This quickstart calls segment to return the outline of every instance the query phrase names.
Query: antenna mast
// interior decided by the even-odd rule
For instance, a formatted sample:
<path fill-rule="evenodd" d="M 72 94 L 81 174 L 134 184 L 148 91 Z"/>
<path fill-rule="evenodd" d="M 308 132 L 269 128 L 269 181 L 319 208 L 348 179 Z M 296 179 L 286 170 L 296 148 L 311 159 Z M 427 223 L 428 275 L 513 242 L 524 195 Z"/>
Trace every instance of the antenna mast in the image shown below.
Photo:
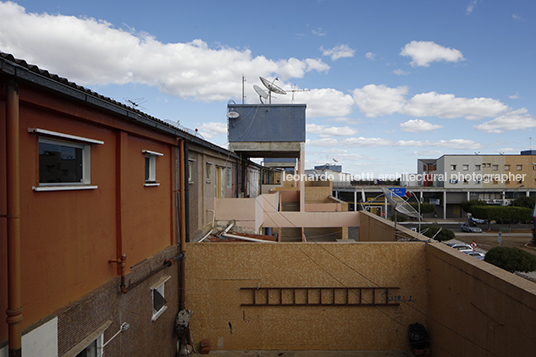
<path fill-rule="evenodd" d="M 246 80 L 244 75 L 242 75 L 242 104 L 245 104 L 245 92 L 244 88 Z"/>

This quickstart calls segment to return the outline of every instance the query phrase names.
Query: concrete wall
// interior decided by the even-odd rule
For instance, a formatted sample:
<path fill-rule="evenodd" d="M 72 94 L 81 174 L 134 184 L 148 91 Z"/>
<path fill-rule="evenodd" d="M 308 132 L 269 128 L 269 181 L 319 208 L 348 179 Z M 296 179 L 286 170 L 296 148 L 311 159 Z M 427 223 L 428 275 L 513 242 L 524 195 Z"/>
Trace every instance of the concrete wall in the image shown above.
<path fill-rule="evenodd" d="M 426 245 L 426 288 L 428 295 L 427 320 L 426 324 L 432 341 L 432 355 L 440 356 L 532 356 L 536 350 L 536 340 L 533 335 L 536 330 L 536 284 L 489 264 L 456 251 L 441 243 L 434 243 Z"/>
<path fill-rule="evenodd" d="M 186 305 L 194 312 L 190 325 L 195 344 L 207 338 L 213 349 L 239 350 L 246 349 L 267 349 L 294 350 L 309 349 L 408 350 L 407 333 L 408 325 L 415 322 L 426 323 L 420 312 L 426 308 L 424 243 L 347 244 L 327 243 L 303 243 L 295 244 L 279 243 L 267 244 L 245 243 L 220 244 L 216 243 L 188 243 L 186 251 Z M 401 302 L 399 306 L 358 307 L 324 306 L 244 307 L 239 304 L 251 302 L 251 292 L 240 289 L 241 287 L 350 287 L 385 286 L 401 288 L 388 299 Z"/>

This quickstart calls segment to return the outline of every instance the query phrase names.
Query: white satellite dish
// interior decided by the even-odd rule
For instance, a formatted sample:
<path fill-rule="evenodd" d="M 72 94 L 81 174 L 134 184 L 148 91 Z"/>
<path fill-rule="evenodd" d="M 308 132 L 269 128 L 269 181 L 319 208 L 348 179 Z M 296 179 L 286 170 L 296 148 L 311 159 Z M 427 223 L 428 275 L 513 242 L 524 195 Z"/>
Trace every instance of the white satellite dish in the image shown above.
<path fill-rule="evenodd" d="M 232 111 L 231 111 L 227 113 L 226 116 L 231 119 L 235 119 L 239 117 L 239 113 Z"/>
<path fill-rule="evenodd" d="M 279 79 L 277 77 L 271 82 L 266 79 L 262 77 L 259 77 L 264 86 L 268 89 L 269 93 L 268 91 L 269 102 L 271 105 L 271 94 L 272 92 L 284 95 L 288 94 L 283 90 L 283 89 L 273 83 L 277 80 Z"/>
<path fill-rule="evenodd" d="M 261 101 L 261 103 L 263 103 L 261 98 L 267 99 L 269 97 L 268 93 L 266 93 L 263 89 L 256 85 L 253 85 L 253 87 L 256 92 L 259 96 L 259 98 Z"/>

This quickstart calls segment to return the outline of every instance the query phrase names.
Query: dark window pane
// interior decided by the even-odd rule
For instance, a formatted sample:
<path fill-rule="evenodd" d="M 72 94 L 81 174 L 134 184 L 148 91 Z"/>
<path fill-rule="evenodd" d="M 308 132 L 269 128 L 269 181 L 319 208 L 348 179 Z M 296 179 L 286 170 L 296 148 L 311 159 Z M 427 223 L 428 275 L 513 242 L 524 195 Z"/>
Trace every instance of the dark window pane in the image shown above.
<path fill-rule="evenodd" d="M 150 160 L 151 162 L 150 156 L 145 155 L 145 181 L 149 181 L 150 179 Z"/>
<path fill-rule="evenodd" d="M 39 145 L 39 183 L 81 183 L 83 178 L 82 171 L 83 149 L 57 144 L 52 144 L 40 142 Z"/>
<path fill-rule="evenodd" d="M 167 302 L 163 296 L 155 289 L 154 291 L 153 289 L 153 297 L 154 303 L 153 307 L 155 311 L 159 311 L 166 303 Z"/>

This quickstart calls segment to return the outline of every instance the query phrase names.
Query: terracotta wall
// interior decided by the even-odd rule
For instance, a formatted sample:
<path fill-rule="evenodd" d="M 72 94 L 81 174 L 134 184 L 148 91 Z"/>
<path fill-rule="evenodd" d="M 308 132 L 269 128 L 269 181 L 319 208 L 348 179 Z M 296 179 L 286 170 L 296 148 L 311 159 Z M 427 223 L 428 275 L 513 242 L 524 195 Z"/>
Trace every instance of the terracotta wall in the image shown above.
<path fill-rule="evenodd" d="M 196 343 L 208 338 L 213 349 L 241 350 L 246 349 L 314 350 L 343 349 L 408 350 L 407 335 L 408 325 L 417 321 L 424 323 L 426 318 L 418 311 L 425 311 L 426 306 L 425 273 L 426 261 L 423 243 L 346 244 L 329 243 L 321 244 L 309 243 L 297 244 L 277 243 L 269 244 L 233 243 L 229 244 L 207 243 L 188 243 L 186 255 L 186 306 L 194 311 L 191 323 L 192 335 Z M 358 307 L 324 306 L 244 307 L 239 304 L 251 302 L 251 292 L 239 290 L 244 287 L 345 287 L 387 286 L 400 288 L 388 298 L 400 302 L 400 306 L 362 306 Z"/>
<path fill-rule="evenodd" d="M 21 249 L 22 275 L 23 330 L 72 301 L 76 300 L 118 275 L 117 265 L 107 262 L 126 252 L 128 268 L 173 244 L 175 240 L 175 214 L 172 196 L 175 170 L 174 161 L 175 138 L 130 123 L 123 119 L 104 112 L 99 112 L 86 106 L 21 85 L 20 90 Z M 39 184 L 38 134 L 28 132 L 28 128 L 37 128 L 104 141 L 103 145 L 91 144 L 91 183 L 98 189 L 65 191 L 37 192 L 31 188 Z M 161 186 L 144 187 L 144 172 L 145 168 L 144 149 L 165 154 L 156 158 L 156 177 Z M 5 214 L 5 178 L 2 173 L 0 200 L 1 211 Z M 0 128 L 1 162 L 5 166 L 5 132 Z M 0 245 L 6 247 L 5 219 L 2 217 Z M 3 265 L 0 290 L 5 291 L 5 259 L 0 259 Z M 0 127 L 5 128 L 5 112 L 1 96 Z M 7 337 L 7 325 L 3 322 L 0 326 L 0 341 Z M 6 311 L 6 301 L 3 293 L 0 299 L 0 310 Z M 0 249 L 1 254 L 5 257 L 5 249 Z"/>
<path fill-rule="evenodd" d="M 440 242 L 426 245 L 426 289 L 428 293 L 428 313 L 427 326 L 432 342 L 432 355 L 437 356 L 532 356 L 536 350 L 536 340 L 533 335 L 536 330 L 536 284 L 492 265 L 456 251 Z"/>

